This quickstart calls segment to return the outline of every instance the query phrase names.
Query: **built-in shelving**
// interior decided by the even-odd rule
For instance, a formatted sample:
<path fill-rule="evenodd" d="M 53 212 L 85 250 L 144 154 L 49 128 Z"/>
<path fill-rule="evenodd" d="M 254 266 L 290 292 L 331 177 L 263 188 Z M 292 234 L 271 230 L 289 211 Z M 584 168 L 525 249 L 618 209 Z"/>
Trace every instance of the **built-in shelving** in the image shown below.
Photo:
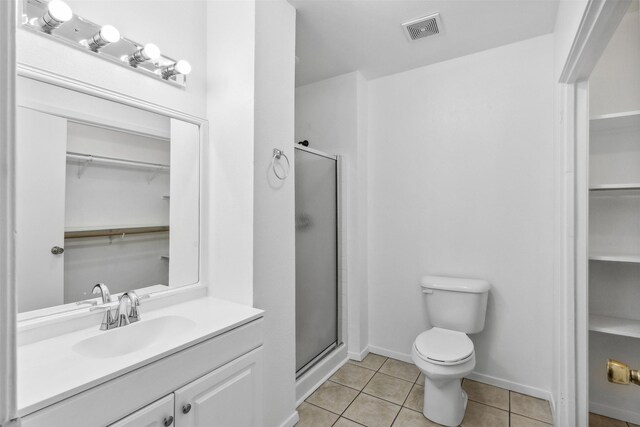
<path fill-rule="evenodd" d="M 623 190 L 640 190 L 640 183 L 622 183 L 620 184 L 610 184 L 594 185 L 590 187 L 590 191 L 600 191 Z"/>
<path fill-rule="evenodd" d="M 593 314 L 589 314 L 589 330 L 591 331 L 623 336 L 636 338 L 640 338 L 640 320 L 636 320 Z"/>
<path fill-rule="evenodd" d="M 142 226 L 128 227 L 106 228 L 91 228 L 81 229 L 65 230 L 65 239 L 87 238 L 96 237 L 125 236 L 135 234 L 145 234 L 152 233 L 167 232 L 170 230 L 169 226 Z"/>
<path fill-rule="evenodd" d="M 595 116 L 590 118 L 590 131 L 601 131 L 618 130 L 624 128 L 636 127 L 640 128 L 640 110 L 636 111 L 633 111 L 618 113 Z"/>
<path fill-rule="evenodd" d="M 618 262 L 629 263 L 640 263 L 640 255 L 616 254 L 589 254 L 589 260 L 598 261 Z"/>

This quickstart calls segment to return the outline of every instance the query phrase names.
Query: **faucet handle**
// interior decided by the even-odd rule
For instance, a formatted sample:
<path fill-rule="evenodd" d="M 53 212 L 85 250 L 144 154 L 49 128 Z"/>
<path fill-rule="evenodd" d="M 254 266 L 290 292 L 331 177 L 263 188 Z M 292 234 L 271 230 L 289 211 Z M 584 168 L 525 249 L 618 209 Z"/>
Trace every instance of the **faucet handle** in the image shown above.
<path fill-rule="evenodd" d="M 130 324 L 129 315 L 129 306 L 133 306 L 131 297 L 126 292 L 121 295 L 119 299 L 119 303 L 117 313 L 117 327 L 125 326 Z"/>
<path fill-rule="evenodd" d="M 140 320 L 141 317 L 139 311 L 140 299 L 135 291 L 130 291 L 125 294 L 129 297 L 131 304 L 130 309 L 128 313 L 129 322 L 133 323 Z"/>

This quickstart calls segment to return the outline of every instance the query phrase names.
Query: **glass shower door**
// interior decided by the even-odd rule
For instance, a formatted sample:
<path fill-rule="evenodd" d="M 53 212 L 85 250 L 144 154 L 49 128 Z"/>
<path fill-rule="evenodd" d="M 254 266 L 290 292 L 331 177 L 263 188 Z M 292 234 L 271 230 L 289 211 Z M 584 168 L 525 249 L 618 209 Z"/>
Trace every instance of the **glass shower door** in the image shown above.
<path fill-rule="evenodd" d="M 337 161 L 335 157 L 326 155 L 304 148 L 296 148 L 295 153 L 295 169 L 296 173 L 295 192 L 296 244 L 296 371 L 299 376 L 338 344 L 338 278 L 337 225 Z"/>

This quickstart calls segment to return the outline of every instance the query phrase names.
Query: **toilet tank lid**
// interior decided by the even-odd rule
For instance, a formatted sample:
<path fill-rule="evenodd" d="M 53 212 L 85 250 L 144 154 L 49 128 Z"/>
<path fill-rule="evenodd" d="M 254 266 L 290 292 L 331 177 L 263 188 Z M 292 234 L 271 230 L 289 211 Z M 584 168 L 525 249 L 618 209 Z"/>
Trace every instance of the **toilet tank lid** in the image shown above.
<path fill-rule="evenodd" d="M 474 293 L 482 293 L 490 291 L 491 285 L 485 280 L 477 279 L 459 278 L 440 276 L 424 276 L 421 280 L 421 287 L 429 289 L 435 289 L 452 291 Z"/>

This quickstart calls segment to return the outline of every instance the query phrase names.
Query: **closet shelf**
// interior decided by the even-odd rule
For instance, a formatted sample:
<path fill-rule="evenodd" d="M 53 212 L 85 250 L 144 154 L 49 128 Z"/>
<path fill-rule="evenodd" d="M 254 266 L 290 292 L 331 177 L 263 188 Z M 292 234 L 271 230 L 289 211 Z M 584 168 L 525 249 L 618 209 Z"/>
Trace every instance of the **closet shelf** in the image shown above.
<path fill-rule="evenodd" d="M 143 234 L 164 232 L 168 232 L 171 228 L 168 226 L 138 226 L 134 227 L 103 228 L 99 229 L 80 229 L 65 231 L 64 238 L 67 239 L 83 238 L 98 237 L 123 236 L 134 234 Z"/>
<path fill-rule="evenodd" d="M 589 260 L 598 261 L 618 262 L 627 263 L 640 263 L 640 255 L 616 254 L 589 254 Z"/>
<path fill-rule="evenodd" d="M 631 111 L 625 112 L 595 116 L 590 118 L 590 131 L 601 131 L 618 130 L 624 128 L 635 127 L 640 128 L 640 111 Z"/>
<path fill-rule="evenodd" d="M 624 183 L 622 184 L 609 184 L 595 185 L 590 187 L 590 191 L 600 191 L 623 190 L 640 190 L 640 183 Z"/>
<path fill-rule="evenodd" d="M 640 320 L 634 320 L 593 314 L 589 314 L 589 330 L 591 331 L 636 338 L 640 338 Z"/>

